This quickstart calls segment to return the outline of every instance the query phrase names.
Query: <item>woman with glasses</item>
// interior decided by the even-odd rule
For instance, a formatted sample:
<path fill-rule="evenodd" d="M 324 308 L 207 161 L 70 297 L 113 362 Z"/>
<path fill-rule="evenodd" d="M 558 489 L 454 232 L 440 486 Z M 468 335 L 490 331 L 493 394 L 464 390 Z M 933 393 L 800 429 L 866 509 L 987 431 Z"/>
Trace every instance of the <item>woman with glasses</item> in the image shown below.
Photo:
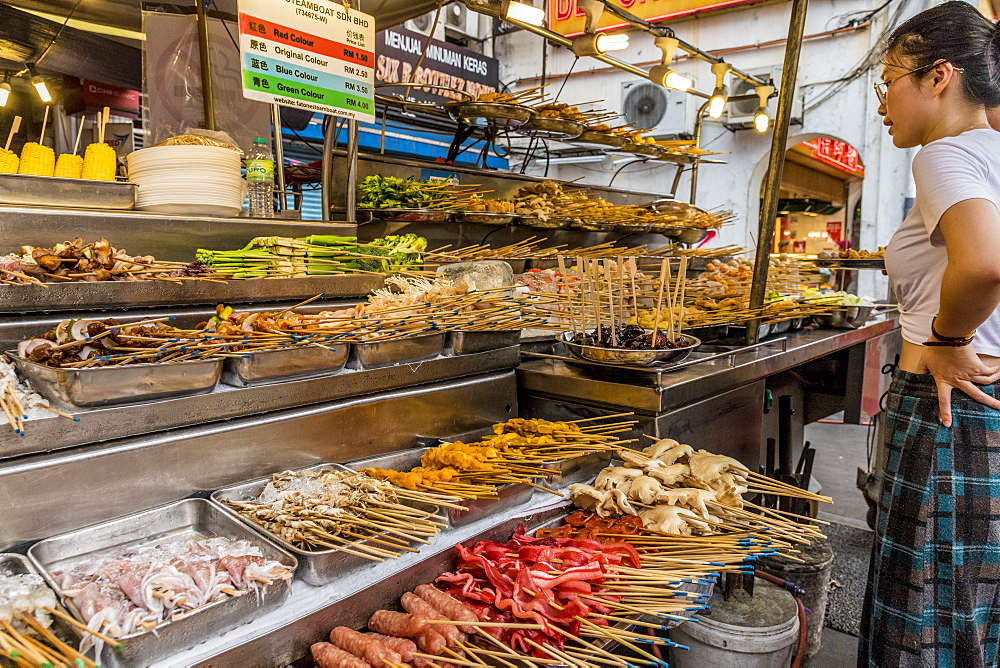
<path fill-rule="evenodd" d="M 990 128 L 986 110 L 1000 106 L 1000 31 L 966 2 L 947 2 L 905 21 L 889 38 L 880 82 L 875 88 L 884 125 L 897 148 L 920 147 L 912 164 L 917 202 L 886 248 L 886 268 L 900 305 L 900 322 L 904 342 L 889 394 L 885 422 L 887 457 L 860 638 L 859 666 L 980 667 L 997 666 L 1000 637 L 1000 400 L 1000 291 L 1000 133 Z"/>

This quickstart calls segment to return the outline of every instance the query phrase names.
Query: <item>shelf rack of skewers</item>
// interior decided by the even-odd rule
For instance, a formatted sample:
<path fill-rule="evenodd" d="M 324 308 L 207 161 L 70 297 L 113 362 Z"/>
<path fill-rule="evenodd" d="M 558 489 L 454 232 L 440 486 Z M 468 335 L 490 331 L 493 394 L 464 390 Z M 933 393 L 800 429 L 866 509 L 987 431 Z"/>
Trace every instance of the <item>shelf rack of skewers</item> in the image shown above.
<path fill-rule="evenodd" d="M 444 443 L 394 456 L 399 469 L 388 469 L 389 459 L 313 465 L 218 489 L 208 498 L 187 499 L 39 541 L 21 557 L 0 557 L 0 648 L 17 666 L 146 666 L 211 661 L 213 665 L 247 665 L 225 654 L 253 651 L 257 665 L 285 665 L 310 650 L 320 667 L 408 663 L 416 665 L 489 665 L 494 658 L 521 667 L 567 661 L 578 666 L 626 665 L 616 646 L 637 654 L 629 663 L 659 665 L 649 645 L 675 645 L 657 633 L 703 610 L 718 573 L 750 571 L 754 558 L 781 550 L 794 560 L 796 546 L 821 536 L 821 522 L 790 513 L 766 500 L 779 497 L 825 502 L 829 499 L 753 472 L 735 460 L 665 439 L 647 445 L 630 438 L 636 427 L 627 414 L 567 422 L 519 419 L 497 424 L 477 441 Z M 506 492 L 514 484 L 535 491 L 512 502 Z M 274 642 L 289 633 L 296 642 Z M 253 618 L 253 630 L 239 628 Z"/>
<path fill-rule="evenodd" d="M 662 633 L 705 610 L 716 579 L 722 573 L 752 572 L 754 559 L 781 551 L 794 560 L 797 547 L 822 536 L 822 523 L 769 505 L 766 498 L 802 499 L 829 503 L 829 499 L 749 471 L 736 460 L 666 439 L 644 447 L 606 439 L 616 465 L 588 468 L 586 482 L 555 487 L 569 496 L 571 502 L 538 502 L 484 518 L 478 531 L 445 548 L 356 583 L 296 621 L 257 631 L 242 645 L 223 649 L 208 660 L 214 665 L 236 665 L 250 655 L 278 666 L 299 658 L 307 646 L 287 647 L 311 637 L 311 660 L 321 668 L 405 663 L 430 666 L 545 665 L 602 666 L 663 665 L 662 650 L 685 651 Z M 495 426 L 496 437 L 517 433 L 528 439 L 549 436 L 568 445 L 590 430 L 609 432 L 616 426 L 522 420 Z M 428 465 L 408 473 L 410 483 L 440 490 L 447 486 L 432 475 L 436 461 L 464 450 L 451 448 L 422 457 Z M 514 443 L 487 461 L 493 467 L 510 453 L 520 463 L 526 450 Z"/>

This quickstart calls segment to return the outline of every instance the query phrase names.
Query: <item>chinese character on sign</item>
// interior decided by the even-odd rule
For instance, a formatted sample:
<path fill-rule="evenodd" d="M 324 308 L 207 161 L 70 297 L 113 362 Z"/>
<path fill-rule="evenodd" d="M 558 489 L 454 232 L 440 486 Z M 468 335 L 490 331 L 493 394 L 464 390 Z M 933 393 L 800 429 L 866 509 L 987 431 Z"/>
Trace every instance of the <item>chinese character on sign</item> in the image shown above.
<path fill-rule="evenodd" d="M 843 223 L 839 221 L 828 221 L 826 224 L 827 234 L 832 241 L 839 242 L 842 237 Z"/>

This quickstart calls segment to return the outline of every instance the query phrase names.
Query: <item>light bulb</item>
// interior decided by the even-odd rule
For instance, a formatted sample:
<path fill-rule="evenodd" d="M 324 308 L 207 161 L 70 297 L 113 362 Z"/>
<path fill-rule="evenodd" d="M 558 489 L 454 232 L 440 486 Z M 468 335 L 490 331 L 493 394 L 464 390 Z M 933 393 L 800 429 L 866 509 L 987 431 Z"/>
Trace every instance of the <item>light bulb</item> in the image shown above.
<path fill-rule="evenodd" d="M 51 94 L 43 78 L 39 76 L 35 76 L 30 80 L 35 89 L 39 97 L 43 103 L 49 103 L 53 100 Z"/>
<path fill-rule="evenodd" d="M 597 37 L 596 46 L 597 50 L 601 52 L 606 52 L 610 51 L 623 50 L 629 48 L 629 36 L 626 34 L 602 34 Z"/>
<path fill-rule="evenodd" d="M 710 97 L 708 113 L 710 117 L 714 119 L 717 119 L 721 117 L 726 105 L 727 101 L 725 88 L 720 86 L 715 89 L 711 98 Z"/>
<path fill-rule="evenodd" d="M 515 0 L 511 0 L 506 6 L 505 13 L 505 18 L 522 23 L 539 27 L 543 26 L 545 21 L 545 10 Z"/>
<path fill-rule="evenodd" d="M 0 83 L 0 107 L 4 107 L 7 105 L 11 92 L 11 85 L 7 81 L 3 81 L 5 82 Z"/>
<path fill-rule="evenodd" d="M 667 74 L 664 81 L 664 86 L 683 92 L 689 91 L 693 83 L 691 79 L 679 74 L 676 71 L 670 70 Z"/>
<path fill-rule="evenodd" d="M 753 120 L 754 126 L 758 132 L 763 133 L 767 131 L 769 127 L 770 121 L 769 117 L 764 109 L 760 108 L 756 113 Z"/>

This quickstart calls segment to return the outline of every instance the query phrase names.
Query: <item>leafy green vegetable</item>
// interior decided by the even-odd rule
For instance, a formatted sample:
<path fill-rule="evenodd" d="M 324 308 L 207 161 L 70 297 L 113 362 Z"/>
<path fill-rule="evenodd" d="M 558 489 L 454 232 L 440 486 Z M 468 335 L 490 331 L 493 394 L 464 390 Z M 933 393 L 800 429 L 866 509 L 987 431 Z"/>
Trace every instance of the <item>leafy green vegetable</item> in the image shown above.
<path fill-rule="evenodd" d="M 377 209 L 382 208 L 427 208 L 429 204 L 435 197 L 431 192 L 423 188 L 424 184 L 411 178 L 402 178 L 379 175 L 371 175 L 362 180 L 358 187 L 361 194 L 357 206 L 361 208 Z"/>

